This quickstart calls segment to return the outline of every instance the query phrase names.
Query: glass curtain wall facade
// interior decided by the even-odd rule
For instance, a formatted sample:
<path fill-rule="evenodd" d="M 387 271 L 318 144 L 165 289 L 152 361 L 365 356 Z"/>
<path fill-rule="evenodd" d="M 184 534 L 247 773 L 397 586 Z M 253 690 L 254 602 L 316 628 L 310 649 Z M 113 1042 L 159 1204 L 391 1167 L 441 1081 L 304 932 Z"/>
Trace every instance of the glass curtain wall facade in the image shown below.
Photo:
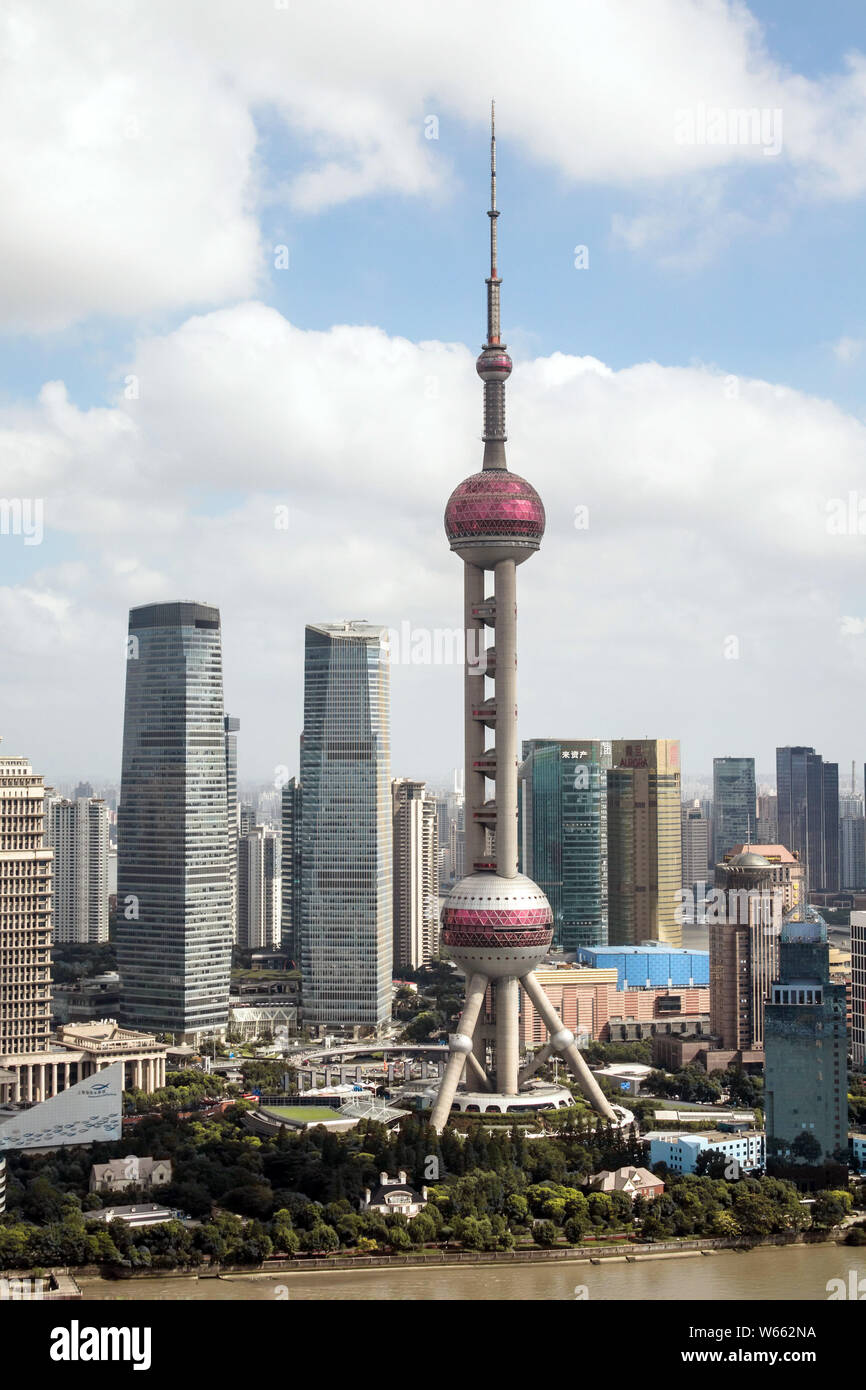
<path fill-rule="evenodd" d="M 838 763 L 827 763 L 809 746 L 785 746 L 776 749 L 779 841 L 793 852 L 797 851 L 806 871 L 809 889 L 837 892 L 840 883 Z"/>
<path fill-rule="evenodd" d="M 735 845 L 756 843 L 756 815 L 757 801 L 754 757 L 715 757 L 713 767 L 714 861 L 717 865 Z"/>
<path fill-rule="evenodd" d="M 121 1015 L 127 1026 L 194 1039 L 227 1025 L 232 927 L 232 882 L 227 803 L 226 755 L 219 609 L 201 603 L 175 602 L 143 606 L 130 612 L 123 751 L 121 800 L 118 815 L 118 966 L 121 976 Z"/>
<path fill-rule="evenodd" d="M 392 945 L 392 815 L 389 718 L 390 672 L 386 629 L 360 622 L 311 625 L 306 628 L 304 719 L 301 771 L 303 795 L 301 888 L 302 892 L 301 965 L 305 1021 L 315 1026 L 380 1027 L 391 1017 Z"/>
<path fill-rule="evenodd" d="M 519 789 L 519 868 L 544 890 L 554 914 L 554 946 L 567 952 L 607 944 L 608 933 L 607 790 L 607 773 L 612 761 L 610 741 L 533 739 L 523 742 Z"/>

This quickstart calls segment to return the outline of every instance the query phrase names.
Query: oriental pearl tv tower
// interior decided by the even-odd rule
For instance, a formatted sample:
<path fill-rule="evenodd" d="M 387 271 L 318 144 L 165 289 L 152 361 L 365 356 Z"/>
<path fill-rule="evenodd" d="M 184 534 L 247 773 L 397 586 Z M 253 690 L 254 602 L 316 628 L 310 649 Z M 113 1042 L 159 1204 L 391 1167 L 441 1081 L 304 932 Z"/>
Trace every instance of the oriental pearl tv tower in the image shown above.
<path fill-rule="evenodd" d="M 516 681 L 516 567 L 539 550 L 545 526 L 544 507 L 532 484 L 508 470 L 505 453 L 505 385 L 513 366 L 500 335 L 500 280 L 497 267 L 497 220 L 494 110 L 491 106 L 490 274 L 487 278 L 487 339 L 475 364 L 484 389 L 483 467 L 456 487 L 445 508 L 445 527 L 451 549 L 463 560 L 466 643 L 465 690 L 465 823 L 467 876 L 454 886 L 442 911 L 442 944 L 466 976 L 466 1000 L 456 1033 L 449 1038 L 449 1056 L 431 1111 L 431 1124 L 440 1132 L 454 1107 L 461 1111 L 511 1113 L 571 1104 L 566 1088 L 549 1087 L 520 1090 L 541 1064 L 556 1053 L 566 1060 L 592 1107 L 616 1125 L 622 1122 L 599 1088 L 576 1044 L 532 972 L 550 952 L 553 914 L 543 890 L 518 870 L 518 779 Z M 546 1027 L 550 1039 L 521 1071 L 519 1053 L 519 991 L 522 987 Z M 492 991 L 494 1026 L 488 1028 L 483 1014 L 489 986 Z M 492 1044 L 494 1079 L 488 1073 L 488 1043 Z M 493 645 L 485 646 L 485 628 L 493 629 Z M 492 593 L 487 591 L 486 574 L 493 575 Z M 494 744 L 487 745 L 487 729 L 493 730 Z M 465 1091 L 457 1092 L 465 1072 Z"/>

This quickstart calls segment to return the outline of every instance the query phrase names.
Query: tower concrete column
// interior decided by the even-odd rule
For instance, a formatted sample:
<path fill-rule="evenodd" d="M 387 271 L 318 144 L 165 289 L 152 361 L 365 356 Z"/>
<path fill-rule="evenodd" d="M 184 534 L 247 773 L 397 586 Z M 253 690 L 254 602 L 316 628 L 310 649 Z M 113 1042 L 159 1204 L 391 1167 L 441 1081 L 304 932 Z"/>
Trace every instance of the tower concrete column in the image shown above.
<path fill-rule="evenodd" d="M 466 1000 L 458 1025 L 458 1031 L 449 1038 L 449 1057 L 435 1103 L 431 1113 L 431 1126 L 440 1132 L 447 1121 L 467 1056 L 472 1052 L 472 1038 L 484 1000 L 488 977 L 475 973 L 467 983 Z"/>
<path fill-rule="evenodd" d="M 496 607 L 496 666 L 495 677 L 497 713 L 496 720 L 496 853 L 497 875 L 508 878 L 514 877 L 518 870 L 517 805 L 517 726 L 516 673 L 517 657 L 516 634 L 516 564 L 511 558 L 495 564 L 494 576 Z"/>
<path fill-rule="evenodd" d="M 496 1086 L 499 1093 L 506 1095 L 516 1095 L 518 1090 L 519 1038 L 518 1016 L 519 1004 L 519 987 L 517 977 L 505 977 L 495 981 L 496 1003 L 495 1009 L 496 1021 Z"/>
<path fill-rule="evenodd" d="M 483 667 L 478 674 L 479 657 L 485 642 L 483 620 L 475 617 L 472 610 L 484 600 L 484 570 L 476 565 L 467 562 L 464 566 L 464 587 L 465 671 L 464 682 L 465 704 L 464 719 L 465 741 L 465 784 L 464 793 L 465 872 L 471 874 L 476 861 L 485 858 L 485 832 L 483 824 L 476 819 L 476 815 L 485 801 L 485 776 L 475 768 L 475 762 L 483 756 L 485 743 L 485 725 L 472 714 L 485 700 Z"/>

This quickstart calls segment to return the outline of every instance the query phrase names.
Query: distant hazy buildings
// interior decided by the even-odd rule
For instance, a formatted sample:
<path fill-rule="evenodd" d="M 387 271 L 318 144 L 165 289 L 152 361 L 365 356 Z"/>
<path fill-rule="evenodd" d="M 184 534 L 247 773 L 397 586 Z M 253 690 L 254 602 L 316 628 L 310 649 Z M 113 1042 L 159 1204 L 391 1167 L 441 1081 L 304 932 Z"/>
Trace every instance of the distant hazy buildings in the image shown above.
<path fill-rule="evenodd" d="M 47 1049 L 51 1017 L 51 935 L 52 849 L 44 845 L 44 787 L 42 777 L 34 773 L 27 758 L 0 755 L 0 1053 L 35 1053 Z"/>
<path fill-rule="evenodd" d="M 305 648 L 304 732 L 301 760 L 303 795 L 302 842 L 302 926 L 301 961 L 305 1021 L 316 1026 L 380 1026 L 390 1018 L 392 967 L 392 820 L 387 629 L 357 621 L 307 626 Z"/>
<path fill-rule="evenodd" d="M 776 749 L 779 841 L 798 854 L 804 866 L 810 889 L 832 892 L 839 889 L 839 810 L 838 763 L 827 763 L 809 746 L 785 746 Z"/>
<path fill-rule="evenodd" d="M 663 941 L 678 947 L 681 943 L 680 901 L 681 885 L 681 796 L 679 742 L 675 740 L 616 740 L 612 746 L 612 767 L 608 774 L 609 943 L 634 945 L 649 940 Z"/>
<path fill-rule="evenodd" d="M 845 1160 L 848 1147 L 848 1108 L 846 994 L 844 985 L 831 982 L 826 925 L 815 910 L 801 904 L 783 923 L 779 948 L 779 968 L 765 1012 L 765 1098 L 768 1159 L 778 1164 L 800 1163 L 816 1165 Z"/>
<path fill-rule="evenodd" d="M 53 941 L 83 944 L 105 942 L 109 936 L 109 833 L 107 808 L 102 800 L 94 798 L 69 800 L 54 795 L 46 797 L 45 842 L 54 850 L 53 897 Z"/>
<path fill-rule="evenodd" d="M 581 947 L 605 945 L 608 938 L 608 882 L 607 775 L 612 759 L 611 742 L 595 740 L 533 739 L 524 741 L 519 776 L 519 869 L 540 886 L 547 897 L 554 914 L 554 945 L 569 953 Z"/>
<path fill-rule="evenodd" d="M 754 758 L 725 756 L 714 759 L 713 770 L 714 862 L 718 863 L 734 844 L 753 843 L 756 838 L 756 790 Z"/>
<path fill-rule="evenodd" d="M 681 840 L 682 868 L 681 885 L 684 890 L 691 890 L 701 884 L 706 885 L 710 847 L 710 824 L 698 799 L 690 803 L 683 803 L 681 810 Z"/>
<path fill-rule="evenodd" d="M 168 602 L 139 607 L 130 612 L 119 834 L 117 943 L 123 1019 L 130 1026 L 162 1031 L 192 1040 L 227 1025 L 232 923 L 232 890 L 229 839 L 220 621 L 218 609 L 198 602 Z"/>
<path fill-rule="evenodd" d="M 237 940 L 239 947 L 246 949 L 276 948 L 280 943 L 280 903 L 277 837 L 275 832 L 257 825 L 237 840 L 237 877 L 238 895 Z"/>
<path fill-rule="evenodd" d="M 438 835 L 436 800 L 427 790 L 424 782 L 398 778 L 392 784 L 393 816 L 393 958 L 395 970 L 416 969 L 432 960 L 438 952 L 439 938 Z"/>
<path fill-rule="evenodd" d="M 776 794 L 765 793 L 759 795 L 757 799 L 757 814 L 756 837 L 757 842 L 764 844 L 774 844 L 779 842 L 778 801 Z"/>

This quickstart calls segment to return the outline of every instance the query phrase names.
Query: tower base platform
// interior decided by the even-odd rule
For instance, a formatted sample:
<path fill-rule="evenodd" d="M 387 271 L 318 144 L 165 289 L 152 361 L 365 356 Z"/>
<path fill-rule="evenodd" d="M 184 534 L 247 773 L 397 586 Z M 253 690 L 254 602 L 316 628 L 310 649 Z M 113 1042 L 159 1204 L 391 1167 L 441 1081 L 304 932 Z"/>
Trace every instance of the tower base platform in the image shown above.
<path fill-rule="evenodd" d="M 530 1114 L 545 1111 L 572 1108 L 575 1104 L 574 1096 L 566 1087 L 552 1086 L 539 1086 L 514 1094 L 506 1095 L 493 1092 L 458 1092 L 454 1097 L 451 1107 L 450 1115 L 465 1114 Z M 432 1107 L 437 1095 L 437 1088 L 431 1088 L 424 1094 Z"/>

